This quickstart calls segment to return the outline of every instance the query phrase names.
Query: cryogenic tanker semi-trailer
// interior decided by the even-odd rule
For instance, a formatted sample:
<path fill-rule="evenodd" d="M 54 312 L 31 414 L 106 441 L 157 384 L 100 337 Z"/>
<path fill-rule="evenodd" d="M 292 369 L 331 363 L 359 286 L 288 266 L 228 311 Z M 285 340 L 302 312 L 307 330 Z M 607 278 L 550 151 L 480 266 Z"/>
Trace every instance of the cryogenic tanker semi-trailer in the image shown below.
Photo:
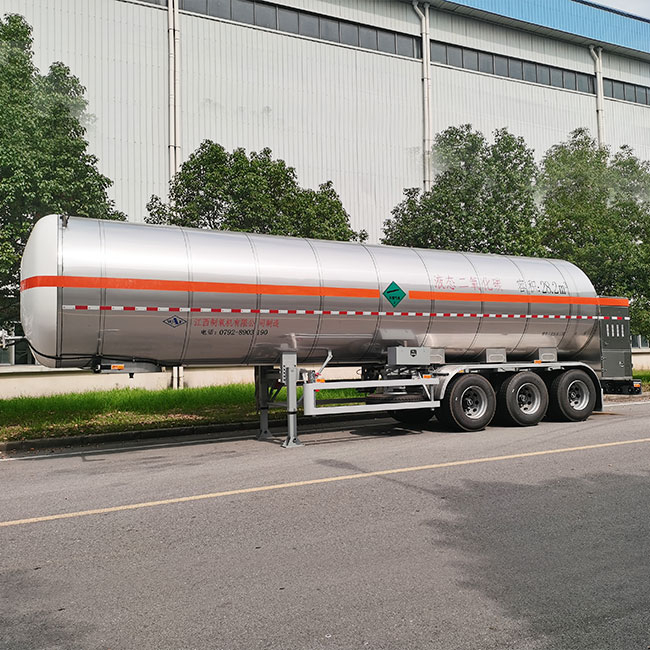
<path fill-rule="evenodd" d="M 135 372 L 164 366 L 225 365 L 254 365 L 263 436 L 268 435 L 267 414 L 280 385 L 287 385 L 288 446 L 299 444 L 296 435 L 296 385 L 302 385 L 305 414 L 386 410 L 404 423 L 421 423 L 436 415 L 455 429 L 482 430 L 494 418 L 520 425 L 536 424 L 547 413 L 569 420 L 583 420 L 602 403 L 602 392 L 638 392 L 641 385 L 632 381 L 628 305 L 625 298 L 599 297 L 584 272 L 566 261 L 427 250 L 113 222 L 51 215 L 38 221 L 26 245 L 21 271 L 21 321 L 35 356 L 43 365 L 54 367 L 87 367 L 99 371 Z M 299 369 L 297 363 L 361 366 L 361 378 L 354 382 L 323 382 L 317 372 Z M 333 388 L 358 389 L 351 397 L 322 399 Z"/>

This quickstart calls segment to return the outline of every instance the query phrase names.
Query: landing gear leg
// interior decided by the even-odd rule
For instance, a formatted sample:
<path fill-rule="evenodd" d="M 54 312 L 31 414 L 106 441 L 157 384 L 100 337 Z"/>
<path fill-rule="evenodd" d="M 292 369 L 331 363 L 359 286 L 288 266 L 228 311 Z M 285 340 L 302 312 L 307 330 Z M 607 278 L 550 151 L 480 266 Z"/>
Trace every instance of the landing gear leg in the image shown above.
<path fill-rule="evenodd" d="M 297 355 L 294 353 L 283 353 L 282 358 L 281 377 L 287 391 L 287 422 L 288 430 L 287 437 L 281 447 L 288 448 L 302 446 L 297 434 L 297 380 L 298 376 L 297 363 Z"/>
<path fill-rule="evenodd" d="M 270 385 L 268 375 L 268 369 L 263 366 L 256 366 L 254 370 L 255 376 L 255 388 L 257 405 L 260 416 L 260 430 L 257 439 L 262 441 L 269 440 L 273 438 L 268 426 L 269 400 L 269 389 Z"/>

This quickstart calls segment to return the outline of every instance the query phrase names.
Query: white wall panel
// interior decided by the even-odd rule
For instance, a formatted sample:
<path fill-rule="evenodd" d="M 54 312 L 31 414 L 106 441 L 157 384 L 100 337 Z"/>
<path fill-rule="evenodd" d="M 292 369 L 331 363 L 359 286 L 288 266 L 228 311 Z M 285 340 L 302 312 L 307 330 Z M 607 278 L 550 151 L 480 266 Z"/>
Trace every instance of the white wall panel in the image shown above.
<path fill-rule="evenodd" d="M 636 59 L 624 57 L 604 51 L 603 56 L 603 76 L 619 80 L 646 86 L 650 86 L 650 63 Z"/>
<path fill-rule="evenodd" d="M 448 126 L 469 123 L 475 128 L 487 135 L 498 128 L 507 127 L 509 131 L 524 138 L 529 147 L 534 148 L 538 161 L 551 146 L 564 140 L 573 129 L 586 126 L 595 135 L 596 127 L 595 97 L 575 92 L 550 88 L 535 84 L 504 79 L 499 77 L 438 66 L 432 66 L 434 132 L 439 132 Z"/>
<path fill-rule="evenodd" d="M 115 182 L 108 193 L 131 220 L 141 221 L 146 214 L 145 205 L 152 193 L 166 195 L 167 186 L 167 15 L 164 9 L 113 0 L 0 0 L 0 14 L 17 13 L 22 14 L 33 27 L 35 63 L 44 74 L 53 61 L 63 61 L 85 86 L 89 112 L 93 117 L 87 132 L 91 152 L 99 157 L 99 170 Z"/>
<path fill-rule="evenodd" d="M 420 25 L 418 17 L 410 3 L 400 2 L 393 0 L 275 0 L 280 4 L 356 22 L 382 28 L 416 35 L 420 35 Z"/>
<path fill-rule="evenodd" d="M 183 156 L 187 157 L 207 137 L 228 148 L 241 147 L 254 151 L 269 146 L 275 155 L 296 168 L 301 184 L 312 187 L 331 179 L 352 219 L 354 227 L 367 229 L 373 242 L 379 240 L 382 224 L 401 197 L 403 188 L 421 184 L 421 64 L 417 61 L 362 51 L 297 37 L 185 15 L 182 29 L 183 61 Z"/>
<path fill-rule="evenodd" d="M 594 74 L 594 65 L 588 48 L 542 36 L 537 34 L 471 18 L 461 14 L 430 10 L 431 39 L 514 57 L 569 69 L 590 74 Z"/>
<path fill-rule="evenodd" d="M 637 105 L 618 100 L 606 99 L 604 109 L 604 120 L 606 141 L 613 151 L 623 145 L 631 146 L 637 156 L 644 160 L 650 160 L 650 106 Z"/>

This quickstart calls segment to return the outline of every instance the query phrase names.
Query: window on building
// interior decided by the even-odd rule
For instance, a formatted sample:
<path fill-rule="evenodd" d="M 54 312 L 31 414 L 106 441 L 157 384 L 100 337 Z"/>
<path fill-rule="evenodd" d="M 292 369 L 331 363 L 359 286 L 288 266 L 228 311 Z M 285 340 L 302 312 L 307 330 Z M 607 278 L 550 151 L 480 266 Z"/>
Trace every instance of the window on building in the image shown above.
<path fill-rule="evenodd" d="M 613 84 L 612 80 L 608 79 L 604 79 L 603 82 L 603 91 L 605 96 L 608 97 L 613 97 Z"/>
<path fill-rule="evenodd" d="M 359 46 L 359 30 L 358 26 L 353 24 L 342 22 L 340 26 L 340 42 L 349 45 L 355 46 Z"/>
<path fill-rule="evenodd" d="M 473 50 L 465 49 L 463 51 L 463 68 L 476 71 L 478 70 L 478 52 Z"/>
<path fill-rule="evenodd" d="M 436 63 L 447 64 L 447 46 L 441 43 L 432 42 L 430 45 L 430 54 L 431 62 Z"/>
<path fill-rule="evenodd" d="M 277 7 L 259 3 L 255 3 L 255 24 L 259 26 L 271 29 L 277 29 Z"/>
<path fill-rule="evenodd" d="M 613 82 L 613 97 L 617 99 L 623 100 L 624 98 L 624 87 L 622 82 L 614 81 Z"/>
<path fill-rule="evenodd" d="M 483 53 L 479 53 L 479 70 L 484 73 L 494 74 L 494 62 L 492 54 Z"/>
<path fill-rule="evenodd" d="M 571 90 L 576 90 L 576 73 L 571 71 L 566 71 L 566 69 L 563 73 L 563 78 L 564 88 Z"/>
<path fill-rule="evenodd" d="M 523 79 L 523 65 L 522 61 L 515 59 L 509 59 L 508 64 L 508 77 L 515 79 Z"/>
<path fill-rule="evenodd" d="M 536 83 L 537 81 L 537 75 L 536 64 L 529 62 L 523 62 L 523 77 L 525 81 Z"/>
<path fill-rule="evenodd" d="M 546 85 L 550 85 L 551 82 L 550 77 L 550 68 L 545 65 L 537 64 L 536 68 L 537 80 L 538 83 Z"/>
<path fill-rule="evenodd" d="M 180 0 L 179 9 L 196 13 L 207 14 L 207 0 Z"/>
<path fill-rule="evenodd" d="M 624 86 L 624 97 L 626 101 L 634 102 L 636 100 L 635 85 L 625 83 Z"/>
<path fill-rule="evenodd" d="M 551 78 L 551 85 L 554 87 L 563 88 L 563 77 L 562 70 L 555 68 L 550 68 Z"/>
<path fill-rule="evenodd" d="M 641 104 L 646 104 L 646 88 L 641 86 L 636 86 L 635 91 L 635 102 Z"/>
<path fill-rule="evenodd" d="M 507 77 L 508 75 L 508 58 L 496 55 L 494 57 L 494 62 L 495 74 L 500 76 Z"/>
<path fill-rule="evenodd" d="M 368 49 L 377 50 L 377 30 L 373 28 L 363 26 L 359 26 L 359 46 Z"/>
<path fill-rule="evenodd" d="M 320 36 L 322 39 L 334 42 L 340 42 L 339 26 L 339 22 L 336 20 L 320 17 Z"/>
<path fill-rule="evenodd" d="M 578 73 L 576 76 L 577 90 L 581 92 L 586 92 L 584 93 L 590 92 L 589 85 L 590 77 L 584 74 Z"/>
<path fill-rule="evenodd" d="M 232 18 L 233 20 L 247 24 L 254 24 L 254 3 L 250 0 L 231 0 L 232 4 Z"/>
<path fill-rule="evenodd" d="M 302 35 L 314 38 L 319 38 L 320 33 L 319 26 L 319 21 L 318 17 L 310 14 L 300 13 L 299 16 L 299 33 Z"/>
<path fill-rule="evenodd" d="M 377 32 L 377 44 L 378 50 L 383 52 L 395 54 L 396 53 L 395 34 L 384 30 L 378 29 Z"/>
<path fill-rule="evenodd" d="M 447 45 L 447 64 L 453 66 L 458 67 L 462 67 L 462 48 L 450 45 Z"/>
<path fill-rule="evenodd" d="M 231 19 L 231 4 L 230 0 L 208 0 L 207 9 L 208 15 L 222 18 Z"/>
<path fill-rule="evenodd" d="M 297 11 L 289 9 L 278 8 L 278 25 L 280 30 L 286 32 L 295 34 L 299 33 L 299 16 Z"/>
<path fill-rule="evenodd" d="M 396 36 L 396 53 L 401 56 L 414 57 L 414 39 L 409 36 L 398 34 Z"/>

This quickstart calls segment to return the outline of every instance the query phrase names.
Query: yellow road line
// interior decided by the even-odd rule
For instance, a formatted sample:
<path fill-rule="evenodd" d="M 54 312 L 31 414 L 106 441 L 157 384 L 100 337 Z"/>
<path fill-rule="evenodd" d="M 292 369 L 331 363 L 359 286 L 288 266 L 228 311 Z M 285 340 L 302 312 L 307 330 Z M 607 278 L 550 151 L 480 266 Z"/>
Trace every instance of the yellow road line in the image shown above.
<path fill-rule="evenodd" d="M 182 497 L 73 512 L 0 522 L 0 528 L 88 516 L 106 514 L 159 506 L 191 502 L 230 496 L 258 493 L 285 489 L 398 474 L 511 460 L 598 449 L 636 444 L 650 443 L 650 438 L 643 438 L 629 440 L 539 451 L 499 456 L 463 460 L 383 470 L 300 481 L 239 489 Z"/>

